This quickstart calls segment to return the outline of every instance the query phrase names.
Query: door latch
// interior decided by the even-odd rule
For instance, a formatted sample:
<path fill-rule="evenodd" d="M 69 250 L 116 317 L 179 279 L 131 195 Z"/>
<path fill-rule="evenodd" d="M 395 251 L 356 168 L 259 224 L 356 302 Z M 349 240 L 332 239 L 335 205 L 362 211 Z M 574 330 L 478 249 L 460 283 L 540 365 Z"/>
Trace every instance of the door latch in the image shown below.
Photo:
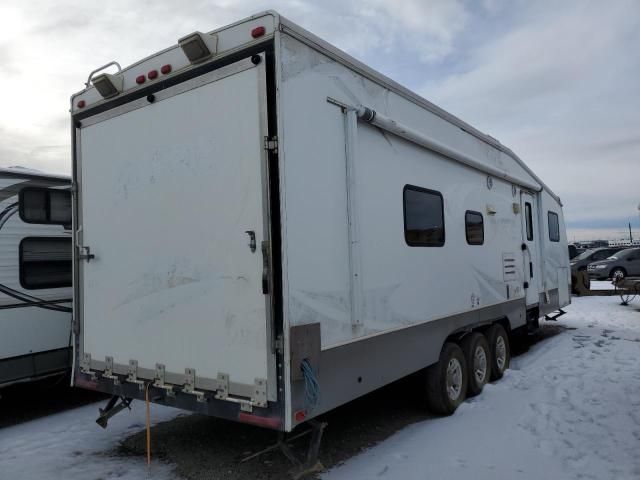
<path fill-rule="evenodd" d="M 254 231 L 250 230 L 245 232 L 245 233 L 249 235 L 249 249 L 250 247 L 252 253 L 255 253 L 257 247 L 256 240 L 256 236 Z"/>
<path fill-rule="evenodd" d="M 80 252 L 78 255 L 78 259 L 81 260 L 85 260 L 88 262 L 96 257 L 95 256 L 95 255 L 90 253 L 90 247 L 86 246 L 80 246 L 79 248 Z M 86 253 L 82 253 L 83 250 Z"/>

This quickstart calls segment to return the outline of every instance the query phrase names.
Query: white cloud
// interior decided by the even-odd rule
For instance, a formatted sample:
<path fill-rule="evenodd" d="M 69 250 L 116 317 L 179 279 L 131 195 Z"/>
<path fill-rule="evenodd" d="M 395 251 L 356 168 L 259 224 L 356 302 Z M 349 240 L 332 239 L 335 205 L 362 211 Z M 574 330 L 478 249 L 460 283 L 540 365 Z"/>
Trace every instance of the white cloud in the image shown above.
<path fill-rule="evenodd" d="M 0 31 L 0 76 L 2 80 L 0 124 L 3 145 L 0 149 L 0 165 L 26 164 L 32 167 L 68 173 L 70 168 L 68 113 L 70 95 L 81 89 L 89 71 L 116 58 L 124 66 L 173 44 L 183 35 L 194 30 L 208 31 L 268 8 L 275 8 L 312 31 L 356 55 L 364 56 L 371 52 L 409 51 L 425 60 L 432 61 L 450 53 L 456 32 L 463 27 L 467 17 L 461 2 L 446 0 L 409 0 L 396 6 L 382 0 L 309 2 L 297 0 L 256 1 L 242 0 L 233 2 L 228 0 L 178 2 L 169 0 L 131 2 L 123 0 L 115 0 L 106 3 L 65 0 L 51 2 L 46 0 L 20 1 L 5 1 L 0 8 L 3 27 Z"/>
<path fill-rule="evenodd" d="M 468 60 L 458 67 L 458 71 L 423 87 L 425 95 L 513 148 L 564 199 L 566 216 L 571 220 L 629 215 L 632 219 L 640 196 L 638 189 L 640 174 L 640 102 L 640 57 L 636 51 L 640 41 L 640 4 L 632 1 L 611 2 L 537 2 L 519 12 L 512 26 L 496 32 L 489 41 L 470 49 Z"/>

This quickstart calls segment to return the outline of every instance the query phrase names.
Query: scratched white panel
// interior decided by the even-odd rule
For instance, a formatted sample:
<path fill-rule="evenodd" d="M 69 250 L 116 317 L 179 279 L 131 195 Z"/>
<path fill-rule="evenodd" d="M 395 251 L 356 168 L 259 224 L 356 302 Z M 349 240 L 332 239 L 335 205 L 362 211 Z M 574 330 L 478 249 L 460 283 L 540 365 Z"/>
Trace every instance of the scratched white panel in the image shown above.
<path fill-rule="evenodd" d="M 156 363 L 165 364 L 167 371 L 182 373 L 185 368 L 194 368 L 198 377 L 215 378 L 219 372 L 229 374 L 231 381 L 253 385 L 255 378 L 267 378 L 267 325 L 264 296 L 261 289 L 263 225 L 261 165 L 262 151 L 262 68 L 255 67 L 83 129 L 81 134 L 83 241 L 97 257 L 83 266 L 84 282 L 84 350 L 98 360 L 112 355 L 115 363 L 126 364 L 134 358 L 140 367 L 154 369 Z M 254 231 L 258 248 L 252 253 L 246 231 Z"/>

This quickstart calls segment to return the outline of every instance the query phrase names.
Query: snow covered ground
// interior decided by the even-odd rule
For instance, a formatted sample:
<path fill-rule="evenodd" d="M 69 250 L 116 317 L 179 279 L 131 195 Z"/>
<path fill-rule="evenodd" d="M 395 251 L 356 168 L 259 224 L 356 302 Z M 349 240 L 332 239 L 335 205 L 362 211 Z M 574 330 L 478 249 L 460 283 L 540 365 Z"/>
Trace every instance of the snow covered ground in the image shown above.
<path fill-rule="evenodd" d="M 145 405 L 141 402 L 132 402 L 132 412 L 122 412 L 110 420 L 108 429 L 104 430 L 94 423 L 99 407 L 106 402 L 101 402 L 0 430 L 0 478 L 4 480 L 112 480 L 135 480 L 149 478 L 156 480 L 174 479 L 172 466 L 153 461 L 151 472 L 147 471 L 145 460 L 138 457 L 117 456 L 112 453 L 121 439 L 145 427 Z M 182 412 L 166 407 L 152 405 L 151 418 L 154 423 L 171 419 Z"/>
<path fill-rule="evenodd" d="M 594 280 L 590 282 L 590 289 L 593 290 L 615 290 L 615 287 L 610 280 L 600 281 L 596 281 Z"/>
<path fill-rule="evenodd" d="M 362 479 L 542 479 L 640 479 L 640 302 L 627 307 L 620 306 L 620 298 L 614 297 L 578 297 L 556 324 L 569 328 L 560 334 L 537 344 L 528 352 L 513 359 L 511 368 L 502 380 L 486 387 L 481 395 L 468 401 L 451 417 L 431 419 L 409 426 L 380 444 L 322 475 L 323 480 Z M 111 419 L 108 430 L 103 430 L 94 423 L 98 405 L 94 404 L 0 430 L 0 479 L 131 480 L 151 478 L 161 480 L 175 478 L 172 466 L 155 460 L 151 472 L 147 471 L 143 457 L 114 454 L 120 441 L 145 427 L 144 403 L 134 401 L 132 412 L 124 412 Z M 176 410 L 152 405 L 152 420 L 159 423 L 181 414 Z"/>
<path fill-rule="evenodd" d="M 556 336 L 534 347 L 527 353 L 516 358 L 502 380 L 485 388 L 481 395 L 465 403 L 452 417 L 430 420 L 410 426 L 381 444 L 324 475 L 324 480 L 361 479 L 528 479 L 640 479 L 640 317 L 639 304 L 623 307 L 618 297 L 584 297 L 575 299 L 559 323 L 574 329 Z"/>

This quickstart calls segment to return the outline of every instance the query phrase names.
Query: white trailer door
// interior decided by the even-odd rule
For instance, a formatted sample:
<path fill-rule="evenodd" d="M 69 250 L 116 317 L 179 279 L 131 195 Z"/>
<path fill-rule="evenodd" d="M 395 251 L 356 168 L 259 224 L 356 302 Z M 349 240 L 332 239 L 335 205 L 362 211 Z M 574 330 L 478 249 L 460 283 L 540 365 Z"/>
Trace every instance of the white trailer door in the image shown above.
<path fill-rule="evenodd" d="M 538 220 L 536 199 L 532 194 L 522 191 L 521 196 L 522 226 L 523 238 L 523 244 L 527 248 L 522 250 L 523 255 L 526 298 L 526 305 L 528 306 L 539 303 L 539 282 L 538 273 L 540 272 L 538 251 L 538 247 L 536 243 L 540 241 L 538 233 Z"/>
<path fill-rule="evenodd" d="M 263 260 L 261 242 L 269 239 L 264 207 L 265 170 L 263 138 L 266 134 L 266 103 L 264 61 L 257 66 L 247 59 L 155 93 L 155 99 L 142 98 L 83 121 L 77 143 L 80 156 L 79 244 L 90 249 L 93 259 L 80 261 L 81 354 L 90 354 L 92 361 L 104 362 L 106 357 L 112 357 L 116 372 L 126 367 L 132 359 L 138 362 L 138 375 L 152 378 L 157 364 L 163 364 L 171 383 L 183 383 L 186 369 L 195 369 L 196 388 L 214 388 L 219 375 L 227 375 L 232 393 L 252 392 L 256 380 L 269 380 L 269 398 L 275 398 L 274 378 L 269 378 L 271 357 L 268 298 L 262 291 Z"/>

